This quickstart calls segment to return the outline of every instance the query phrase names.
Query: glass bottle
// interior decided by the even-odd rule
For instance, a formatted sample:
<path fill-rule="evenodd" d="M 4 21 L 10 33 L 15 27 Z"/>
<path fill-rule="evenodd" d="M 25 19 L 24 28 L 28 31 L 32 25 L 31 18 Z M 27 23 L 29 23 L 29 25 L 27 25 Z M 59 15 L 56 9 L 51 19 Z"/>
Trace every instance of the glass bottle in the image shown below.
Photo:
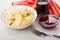
<path fill-rule="evenodd" d="M 37 7 L 38 19 L 38 23 L 43 27 L 49 29 L 56 27 L 56 26 L 58 23 L 59 17 L 57 15 L 50 13 L 49 14 L 48 7 L 49 2 L 48 1 L 50 0 L 37 0 Z"/>

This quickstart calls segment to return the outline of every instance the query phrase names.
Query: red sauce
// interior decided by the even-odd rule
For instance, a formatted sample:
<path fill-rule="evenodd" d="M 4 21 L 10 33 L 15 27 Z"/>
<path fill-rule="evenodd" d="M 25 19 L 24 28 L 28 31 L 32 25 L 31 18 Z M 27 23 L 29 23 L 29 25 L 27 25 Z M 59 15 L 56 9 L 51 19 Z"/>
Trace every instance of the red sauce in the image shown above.
<path fill-rule="evenodd" d="M 43 16 L 39 16 L 39 23 L 43 26 L 41 27 L 48 28 L 52 28 L 56 27 L 56 26 L 58 23 L 58 17 L 55 16 L 57 15 L 41 15 Z"/>

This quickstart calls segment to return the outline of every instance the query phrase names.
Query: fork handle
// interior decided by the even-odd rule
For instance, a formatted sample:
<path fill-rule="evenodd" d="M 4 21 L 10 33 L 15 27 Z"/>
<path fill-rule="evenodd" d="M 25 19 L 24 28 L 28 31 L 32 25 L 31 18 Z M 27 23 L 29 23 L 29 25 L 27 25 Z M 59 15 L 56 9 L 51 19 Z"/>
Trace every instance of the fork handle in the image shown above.
<path fill-rule="evenodd" d="M 52 36 L 59 38 L 60 38 L 60 36 L 54 35 Z"/>

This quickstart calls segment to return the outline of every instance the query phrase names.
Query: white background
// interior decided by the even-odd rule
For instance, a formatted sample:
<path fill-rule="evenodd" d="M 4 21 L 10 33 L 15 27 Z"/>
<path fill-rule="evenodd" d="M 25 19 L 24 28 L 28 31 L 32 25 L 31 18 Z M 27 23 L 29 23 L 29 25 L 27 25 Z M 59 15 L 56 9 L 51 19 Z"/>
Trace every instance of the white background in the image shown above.
<path fill-rule="evenodd" d="M 57 38 L 53 38 L 53 37 L 39 37 L 34 34 L 32 32 L 27 29 L 24 30 L 15 30 L 8 27 L 2 21 L 1 19 L 1 13 L 3 12 L 3 10 L 11 6 L 11 2 L 13 2 L 13 1 L 17 1 L 17 0 L 0 0 L 0 40 L 60 40 L 60 39 Z M 59 2 L 60 0 L 58 1 L 58 0 L 55 1 L 58 3 L 58 5 L 60 5 Z M 18 0 L 19 1 L 19 0 Z"/>

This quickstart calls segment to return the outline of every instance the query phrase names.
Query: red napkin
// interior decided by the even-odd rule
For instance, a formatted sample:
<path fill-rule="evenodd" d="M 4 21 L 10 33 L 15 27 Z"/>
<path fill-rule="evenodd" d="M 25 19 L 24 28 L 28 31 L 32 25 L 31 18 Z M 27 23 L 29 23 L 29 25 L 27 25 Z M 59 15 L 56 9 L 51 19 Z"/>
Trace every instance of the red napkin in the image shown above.
<path fill-rule="evenodd" d="M 18 1 L 12 2 L 12 6 L 23 5 L 25 5 L 33 7 L 34 9 L 38 9 L 36 7 L 36 0 L 20 0 L 22 1 Z M 50 13 L 54 13 L 59 16 L 60 16 L 60 8 L 57 3 L 52 0 L 50 0 L 49 5 L 49 11 Z"/>
<path fill-rule="evenodd" d="M 60 16 L 60 8 L 58 4 L 52 0 L 50 0 L 49 6 L 49 10 L 51 13 L 55 13 L 56 15 Z"/>
<path fill-rule="evenodd" d="M 36 0 L 25 0 L 21 1 L 23 0 L 20 1 L 12 2 L 12 6 L 21 5 L 26 5 L 34 8 L 35 10 L 36 8 Z"/>

